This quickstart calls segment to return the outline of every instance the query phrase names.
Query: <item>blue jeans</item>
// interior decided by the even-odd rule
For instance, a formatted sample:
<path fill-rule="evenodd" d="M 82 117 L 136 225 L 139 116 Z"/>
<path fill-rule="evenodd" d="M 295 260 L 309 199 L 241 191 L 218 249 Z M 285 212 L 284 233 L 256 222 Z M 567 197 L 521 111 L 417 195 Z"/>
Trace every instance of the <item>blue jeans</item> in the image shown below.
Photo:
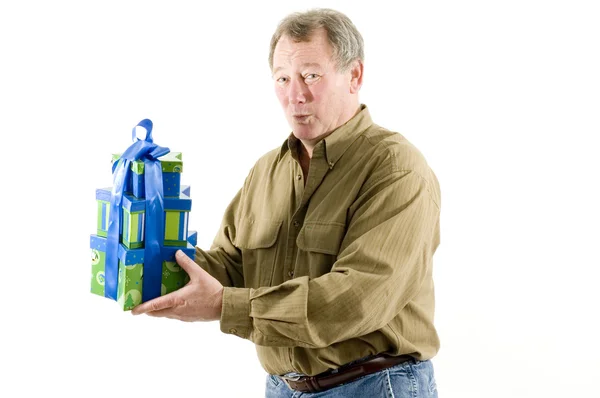
<path fill-rule="evenodd" d="M 431 361 L 415 361 L 411 360 L 369 375 L 364 376 L 349 383 L 316 393 L 304 393 L 293 390 L 278 376 L 267 375 L 265 398 L 295 398 L 299 397 L 312 398 L 373 398 L 377 397 L 396 398 L 438 398 L 433 368 Z"/>

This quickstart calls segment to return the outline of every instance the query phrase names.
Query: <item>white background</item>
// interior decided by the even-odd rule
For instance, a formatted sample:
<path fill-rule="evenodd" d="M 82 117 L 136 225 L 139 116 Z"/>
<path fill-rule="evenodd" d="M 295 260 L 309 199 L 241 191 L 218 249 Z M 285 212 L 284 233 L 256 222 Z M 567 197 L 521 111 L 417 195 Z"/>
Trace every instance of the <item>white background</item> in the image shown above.
<path fill-rule="evenodd" d="M 598 139 L 600 100 L 600 14 L 595 1 L 407 1 L 371 2 L 330 1 L 250 2 L 128 2 L 3 1 L 0 6 L 0 134 L 2 138 L 1 241 L 0 396 L 121 397 L 134 396 L 261 397 L 265 374 L 256 358 L 253 343 L 220 333 L 218 323 L 192 324 L 121 313 L 115 303 L 89 293 L 89 235 L 95 231 L 95 189 L 111 185 L 110 155 L 130 145 L 130 129 L 143 118 L 153 119 L 155 142 L 184 153 L 183 182 L 192 186 L 191 227 L 199 231 L 199 246 L 209 248 L 224 210 L 258 156 L 281 144 L 290 131 L 275 98 L 267 62 L 269 39 L 279 20 L 289 13 L 316 6 L 337 8 L 347 14 L 362 33 L 366 44 L 365 78 L 361 95 L 376 123 L 403 134 L 421 150 L 440 180 L 442 195 L 442 242 L 434 258 L 437 305 L 436 322 L 443 346 L 434 361 L 440 397 L 600 397 L 597 381 L 600 373 L 598 310 L 600 214 Z"/>

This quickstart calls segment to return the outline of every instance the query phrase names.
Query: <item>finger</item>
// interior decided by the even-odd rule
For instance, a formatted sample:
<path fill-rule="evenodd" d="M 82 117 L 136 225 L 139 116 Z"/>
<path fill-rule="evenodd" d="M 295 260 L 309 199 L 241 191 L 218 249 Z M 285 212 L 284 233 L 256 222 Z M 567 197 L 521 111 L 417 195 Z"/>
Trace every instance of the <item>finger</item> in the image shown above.
<path fill-rule="evenodd" d="M 132 314 L 137 315 L 165 309 L 174 307 L 176 304 L 176 297 L 175 292 L 161 297 L 159 297 L 141 304 L 137 306 L 132 309 Z"/>
<path fill-rule="evenodd" d="M 175 259 L 179 266 L 187 272 L 191 279 L 196 279 L 205 271 L 194 261 L 189 257 L 181 250 L 177 250 L 175 254 Z"/>
<path fill-rule="evenodd" d="M 196 318 L 192 316 L 183 314 L 184 313 L 180 313 L 174 312 L 177 310 L 172 309 L 163 310 L 154 312 L 148 312 L 147 315 L 153 317 L 161 317 L 178 320 L 184 322 L 205 321 L 205 319 L 200 318 Z"/>
<path fill-rule="evenodd" d="M 180 315 L 176 314 L 173 308 L 169 308 L 167 309 L 160 310 L 156 311 L 153 311 L 147 312 L 147 315 L 153 317 L 165 317 L 165 318 L 181 320 Z"/>

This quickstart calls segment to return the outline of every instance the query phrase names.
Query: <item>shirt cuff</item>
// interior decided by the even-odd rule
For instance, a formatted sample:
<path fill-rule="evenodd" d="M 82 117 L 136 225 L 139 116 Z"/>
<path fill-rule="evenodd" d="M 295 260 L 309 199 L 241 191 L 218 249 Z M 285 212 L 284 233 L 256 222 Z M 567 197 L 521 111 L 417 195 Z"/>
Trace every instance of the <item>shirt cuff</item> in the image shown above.
<path fill-rule="evenodd" d="M 223 333 L 229 334 L 233 334 L 246 339 L 250 336 L 252 327 L 250 315 L 250 288 L 242 288 L 224 287 L 223 292 L 222 309 L 220 321 L 220 328 Z"/>

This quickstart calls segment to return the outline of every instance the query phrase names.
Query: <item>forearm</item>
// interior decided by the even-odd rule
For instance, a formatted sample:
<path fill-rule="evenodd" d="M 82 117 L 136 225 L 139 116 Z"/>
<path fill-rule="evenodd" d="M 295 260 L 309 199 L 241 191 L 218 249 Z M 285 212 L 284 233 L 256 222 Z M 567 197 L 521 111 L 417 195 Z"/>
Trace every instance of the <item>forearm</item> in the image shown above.
<path fill-rule="evenodd" d="M 235 236 L 235 229 L 236 221 L 235 216 L 238 205 L 241 199 L 242 190 L 240 190 L 226 209 L 221 225 L 216 235 L 210 250 L 206 251 L 196 247 L 195 262 L 206 271 L 220 282 L 223 286 L 244 287 L 244 280 L 241 254 L 239 250 L 233 243 Z"/>
<path fill-rule="evenodd" d="M 224 289 L 223 308 L 221 330 L 226 333 L 233 333 L 250 340 L 259 345 L 270 346 L 299 346 L 311 348 L 323 347 L 355 337 L 364 335 L 384 327 L 406 304 L 417 292 L 422 281 L 422 275 L 416 254 L 409 261 L 413 262 L 412 270 L 404 278 L 395 272 L 365 273 L 356 269 L 337 270 L 311 280 L 306 276 L 293 279 L 274 287 L 266 287 L 255 289 Z"/>
<path fill-rule="evenodd" d="M 223 249 L 219 247 L 206 251 L 196 247 L 195 262 L 223 285 L 227 287 L 244 287 L 244 282 L 241 265 L 238 260 L 234 258 Z"/>

